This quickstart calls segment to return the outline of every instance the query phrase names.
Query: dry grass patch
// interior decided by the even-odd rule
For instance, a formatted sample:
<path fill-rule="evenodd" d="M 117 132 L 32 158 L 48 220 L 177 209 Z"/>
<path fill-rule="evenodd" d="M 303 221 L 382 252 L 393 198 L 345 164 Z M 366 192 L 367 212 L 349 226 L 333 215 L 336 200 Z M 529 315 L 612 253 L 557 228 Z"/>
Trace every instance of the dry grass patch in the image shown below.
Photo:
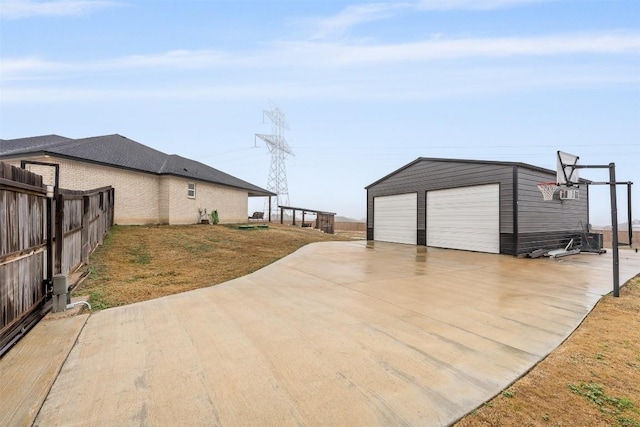
<path fill-rule="evenodd" d="M 293 252 L 306 244 L 319 241 L 350 240 L 351 236 L 329 235 L 316 230 L 270 224 L 268 229 L 241 230 L 234 226 L 217 225 L 213 226 L 200 225 L 184 226 L 113 226 L 103 245 L 96 250 L 85 269 L 90 272 L 89 277 L 73 292 L 77 295 L 89 295 L 93 308 L 100 309 L 147 300 L 216 284 L 251 273 Z"/>
<path fill-rule="evenodd" d="M 576 331 L 559 347 L 531 371 L 494 399 L 460 421 L 456 427 L 485 426 L 622 426 L 640 427 L 640 279 L 636 278 L 621 290 L 621 298 L 614 298 L 610 295 L 603 298 Z"/>

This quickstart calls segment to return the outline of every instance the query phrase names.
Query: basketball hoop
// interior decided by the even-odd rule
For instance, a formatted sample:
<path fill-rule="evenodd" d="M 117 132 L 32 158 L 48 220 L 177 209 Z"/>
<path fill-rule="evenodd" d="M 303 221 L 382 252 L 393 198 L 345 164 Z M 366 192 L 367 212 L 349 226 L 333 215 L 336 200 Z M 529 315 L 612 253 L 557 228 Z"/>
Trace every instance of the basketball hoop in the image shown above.
<path fill-rule="evenodd" d="M 541 191 L 543 196 L 543 200 L 548 201 L 553 200 L 553 196 L 558 188 L 559 188 L 558 184 L 555 182 L 550 182 L 546 183 L 541 183 L 537 184 L 537 188 Z"/>

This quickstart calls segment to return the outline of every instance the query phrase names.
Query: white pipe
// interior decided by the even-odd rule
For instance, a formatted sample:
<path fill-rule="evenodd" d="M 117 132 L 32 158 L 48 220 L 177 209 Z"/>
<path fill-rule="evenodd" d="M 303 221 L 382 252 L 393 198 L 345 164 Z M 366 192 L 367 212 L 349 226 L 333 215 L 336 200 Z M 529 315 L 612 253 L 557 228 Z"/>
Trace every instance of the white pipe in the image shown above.
<path fill-rule="evenodd" d="M 90 304 L 88 302 L 84 301 L 78 301 L 78 302 L 67 304 L 66 309 L 71 309 L 75 307 L 76 305 L 81 304 L 85 304 L 88 308 L 90 310 L 92 309 Z"/>

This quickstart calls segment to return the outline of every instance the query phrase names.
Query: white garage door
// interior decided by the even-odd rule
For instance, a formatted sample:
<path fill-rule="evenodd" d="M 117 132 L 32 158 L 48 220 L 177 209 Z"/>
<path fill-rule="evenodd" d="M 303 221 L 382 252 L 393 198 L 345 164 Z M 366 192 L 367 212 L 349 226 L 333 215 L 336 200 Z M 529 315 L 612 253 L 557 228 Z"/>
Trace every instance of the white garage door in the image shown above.
<path fill-rule="evenodd" d="M 427 192 L 427 246 L 468 250 L 493 253 L 499 253 L 499 184 L 491 184 Z"/>
<path fill-rule="evenodd" d="M 374 197 L 374 240 L 399 243 L 413 244 L 417 243 L 417 193 L 409 193 L 399 195 Z"/>

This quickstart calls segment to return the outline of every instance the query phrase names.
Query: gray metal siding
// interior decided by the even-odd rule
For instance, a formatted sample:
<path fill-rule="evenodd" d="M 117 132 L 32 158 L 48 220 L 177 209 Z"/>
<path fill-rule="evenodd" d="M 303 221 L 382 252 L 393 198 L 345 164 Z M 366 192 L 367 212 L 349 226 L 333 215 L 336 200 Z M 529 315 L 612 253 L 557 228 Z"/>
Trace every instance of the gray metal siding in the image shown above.
<path fill-rule="evenodd" d="M 555 174 L 547 174 L 537 171 L 519 168 L 518 205 L 518 222 L 519 226 L 518 245 L 518 254 L 528 253 L 537 249 L 556 249 L 564 246 L 573 238 L 576 245 L 580 244 L 581 233 L 588 223 L 588 189 L 586 185 L 580 187 L 580 200 L 559 200 L 556 193 L 554 200 L 544 201 L 541 193 L 535 184 L 542 182 L 551 182 L 556 180 Z"/>
<path fill-rule="evenodd" d="M 544 201 L 541 193 L 536 185 L 541 182 L 555 181 L 555 175 L 545 174 L 535 171 L 519 168 L 518 207 L 518 214 L 519 230 L 520 234 L 556 231 L 581 230 L 588 224 L 588 193 L 586 184 L 580 187 L 580 200 L 566 200 L 562 201 L 556 198 L 550 201 Z"/>
<path fill-rule="evenodd" d="M 418 192 L 418 222 L 417 227 L 419 235 L 426 229 L 426 191 L 496 183 L 500 184 L 500 232 L 513 233 L 513 166 L 509 165 L 471 163 L 446 161 L 423 160 L 408 167 L 368 188 L 367 209 L 369 213 L 373 212 L 373 197 L 414 192 Z M 373 215 L 368 214 L 367 229 L 373 229 Z"/>

